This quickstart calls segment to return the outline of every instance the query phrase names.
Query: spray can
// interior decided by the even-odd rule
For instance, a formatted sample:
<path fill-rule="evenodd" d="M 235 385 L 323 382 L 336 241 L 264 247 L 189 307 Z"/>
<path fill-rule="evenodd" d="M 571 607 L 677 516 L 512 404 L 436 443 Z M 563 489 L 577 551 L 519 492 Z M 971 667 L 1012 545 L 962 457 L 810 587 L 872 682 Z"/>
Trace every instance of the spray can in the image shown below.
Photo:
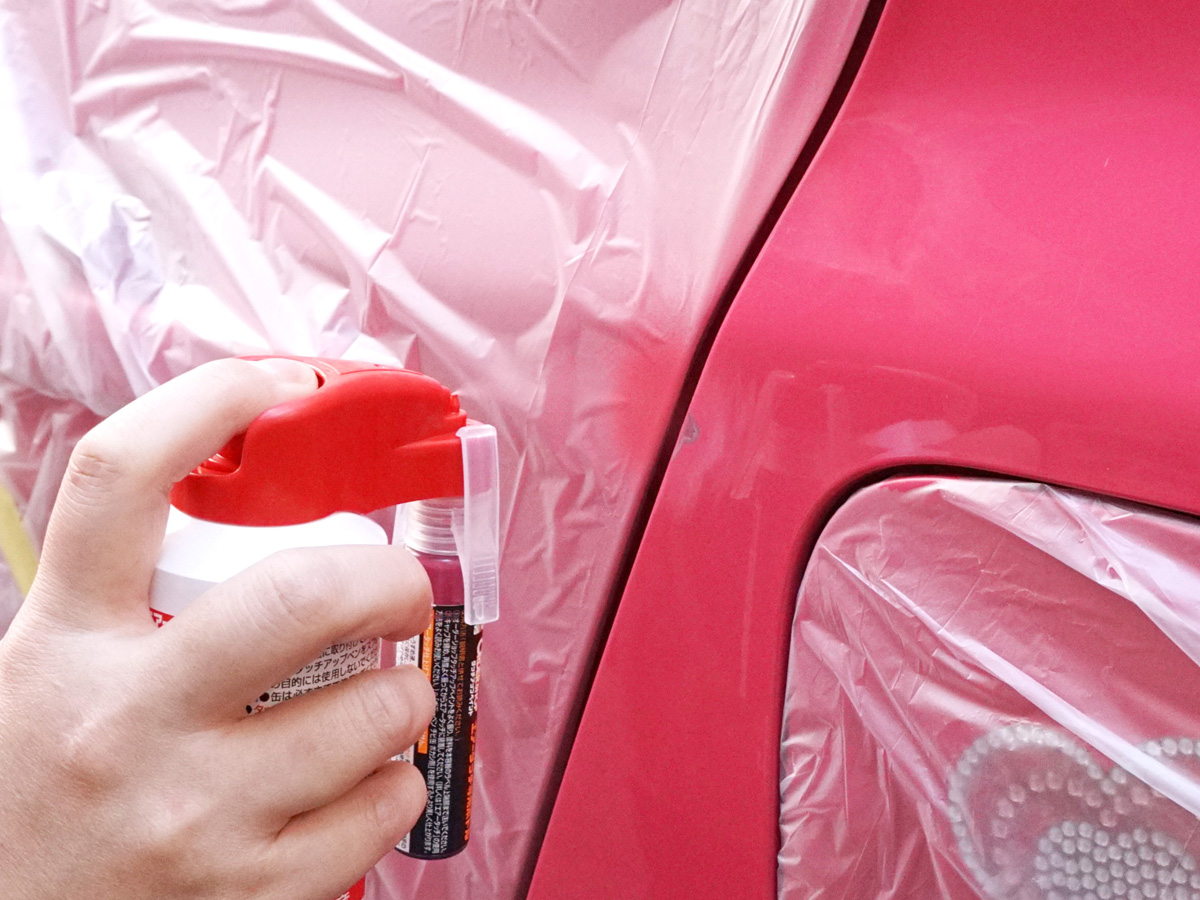
<path fill-rule="evenodd" d="M 372 364 L 299 357 L 315 369 L 319 386 L 315 393 L 268 410 L 214 456 L 173 487 L 167 531 L 151 588 L 152 615 L 164 627 L 201 593 L 277 551 L 288 548 L 387 543 L 387 534 L 366 514 L 401 504 L 451 511 L 438 521 L 449 526 L 450 545 L 439 530 L 441 553 L 425 567 L 455 611 L 478 645 L 481 626 L 498 618 L 499 485 L 496 435 L 493 427 L 467 421 L 456 396 L 433 379 L 411 371 Z M 379 639 L 334 645 L 289 678 L 245 703 L 248 715 L 381 664 Z M 451 652 L 449 643 L 422 644 L 423 635 L 397 646 L 397 661 L 421 664 L 427 673 L 457 670 L 458 662 L 446 663 L 434 658 L 434 652 Z M 453 779 L 427 779 L 430 809 L 470 805 Z M 361 881 L 336 900 L 361 900 L 365 889 Z M 424 755 L 416 747 L 403 757 L 428 760 L 428 739 L 436 733 L 431 726 Z M 457 689 L 445 700 L 438 694 L 438 716 L 445 718 L 444 702 L 457 699 Z M 470 764 L 454 770 L 467 775 L 468 798 Z M 456 708 L 449 713 L 452 722 L 461 716 Z M 444 852 L 422 856 L 440 859 Z"/>

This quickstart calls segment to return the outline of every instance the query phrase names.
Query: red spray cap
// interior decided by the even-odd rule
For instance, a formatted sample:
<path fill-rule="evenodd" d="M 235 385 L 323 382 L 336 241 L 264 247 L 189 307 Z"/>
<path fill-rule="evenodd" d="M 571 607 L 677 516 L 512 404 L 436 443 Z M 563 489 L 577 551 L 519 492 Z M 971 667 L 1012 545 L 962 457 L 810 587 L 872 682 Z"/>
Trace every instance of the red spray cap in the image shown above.
<path fill-rule="evenodd" d="M 174 486 L 170 500 L 177 509 L 196 518 L 239 526 L 281 526 L 313 521 L 337 512 L 365 513 L 414 500 L 463 496 L 463 521 L 456 522 L 455 537 L 464 573 L 467 622 L 480 625 L 497 618 L 499 490 L 496 433 L 491 426 L 469 423 L 455 395 L 433 379 L 412 371 L 367 363 L 289 356 L 310 365 L 317 373 L 319 388 L 313 393 L 267 410 L 215 455 Z"/>

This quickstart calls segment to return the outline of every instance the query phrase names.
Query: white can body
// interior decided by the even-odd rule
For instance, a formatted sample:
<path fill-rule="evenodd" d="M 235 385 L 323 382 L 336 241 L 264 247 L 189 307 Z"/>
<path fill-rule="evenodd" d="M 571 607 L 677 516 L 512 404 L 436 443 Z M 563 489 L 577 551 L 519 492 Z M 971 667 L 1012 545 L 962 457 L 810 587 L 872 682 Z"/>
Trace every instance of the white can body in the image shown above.
<path fill-rule="evenodd" d="M 161 553 L 151 586 L 151 612 L 160 627 L 185 610 L 202 593 L 277 552 L 288 549 L 351 545 L 385 545 L 389 542 L 383 528 L 367 517 L 341 512 L 316 521 L 293 526 L 265 527 L 236 526 L 194 519 L 172 507 Z M 255 697 L 247 697 L 247 713 L 254 713 L 312 689 L 323 687 L 380 665 L 380 639 L 370 639 L 333 645 L 317 658 L 281 683 Z"/>

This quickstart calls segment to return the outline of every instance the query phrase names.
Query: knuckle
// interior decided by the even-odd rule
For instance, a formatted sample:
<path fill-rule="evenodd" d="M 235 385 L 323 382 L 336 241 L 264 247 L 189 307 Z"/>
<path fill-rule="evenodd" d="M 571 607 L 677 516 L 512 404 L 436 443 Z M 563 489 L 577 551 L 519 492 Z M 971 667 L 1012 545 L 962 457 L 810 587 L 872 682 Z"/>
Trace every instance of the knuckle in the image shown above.
<path fill-rule="evenodd" d="M 356 679 L 358 688 L 354 693 L 356 702 L 352 717 L 356 719 L 359 732 L 371 735 L 381 752 L 393 752 L 415 730 L 418 721 L 409 686 L 385 673 L 380 673 L 374 677 Z"/>
<path fill-rule="evenodd" d="M 157 802 L 144 805 L 138 815 L 138 830 L 143 853 L 150 856 L 173 862 L 172 868 L 180 875 L 187 871 L 180 866 L 181 859 L 186 858 L 186 843 L 197 834 L 207 817 L 201 801 L 189 791 L 177 788 L 171 794 L 157 798 Z"/>
<path fill-rule="evenodd" d="M 238 841 L 221 839 L 221 853 L 206 852 L 216 832 L 217 811 L 214 802 L 195 786 L 177 786 L 172 793 L 157 796 L 154 803 L 147 803 L 136 809 L 136 827 L 130 839 L 132 853 L 168 884 L 170 896 L 236 896 L 234 888 L 244 877 L 241 854 L 236 852 Z"/>
<path fill-rule="evenodd" d="M 246 385 L 264 377 L 262 371 L 248 361 L 235 358 L 223 358 L 206 363 L 197 369 L 196 374 L 207 381 L 206 390 L 223 392 L 244 392 Z"/>
<path fill-rule="evenodd" d="M 121 712 L 107 708 L 94 708 L 84 719 L 77 721 L 63 730 L 60 745 L 59 767 L 65 780 L 81 795 L 88 796 L 103 795 L 116 788 L 127 779 L 127 772 L 122 762 L 126 748 L 120 738 L 126 731 Z"/>
<path fill-rule="evenodd" d="M 89 496 L 106 493 L 127 477 L 128 471 L 125 456 L 116 442 L 93 431 L 80 440 L 72 452 L 65 477 L 65 482 L 78 493 Z"/>
<path fill-rule="evenodd" d="M 119 772 L 112 762 L 112 749 L 104 741 L 93 739 L 93 728 L 86 726 L 79 726 L 64 735 L 60 766 L 66 782 L 72 784 L 78 793 L 85 795 L 102 793 L 117 783 Z"/>
<path fill-rule="evenodd" d="M 290 551 L 274 554 L 260 568 L 257 581 L 253 586 L 254 593 L 265 601 L 263 611 L 276 628 L 290 629 L 311 627 L 314 619 L 337 593 L 335 580 L 325 562 L 328 555 L 319 550 Z"/>
<path fill-rule="evenodd" d="M 260 370 L 245 360 L 234 357 L 226 357 L 205 363 L 205 364 L 197 369 L 206 377 L 220 384 L 232 384 L 244 381 L 248 378 L 254 377 Z"/>
<path fill-rule="evenodd" d="M 144 658 L 135 644 L 123 643 L 102 647 L 87 638 L 76 638 L 57 645 L 52 651 L 86 659 L 91 679 L 66 694 L 41 694 L 39 705 L 43 712 L 54 715 L 60 725 L 46 764 L 78 793 L 100 798 L 129 783 L 131 754 L 136 756 L 145 745 L 133 742 L 130 736 L 146 734 L 147 712 L 160 700 L 139 685 Z"/>

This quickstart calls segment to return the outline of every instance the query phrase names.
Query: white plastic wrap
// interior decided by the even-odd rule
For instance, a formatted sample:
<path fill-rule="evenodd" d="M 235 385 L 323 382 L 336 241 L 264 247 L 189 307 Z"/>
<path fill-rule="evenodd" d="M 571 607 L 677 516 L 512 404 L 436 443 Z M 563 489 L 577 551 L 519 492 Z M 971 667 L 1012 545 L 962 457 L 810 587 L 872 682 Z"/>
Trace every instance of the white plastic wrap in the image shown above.
<path fill-rule="evenodd" d="M 699 331 L 825 102 L 855 33 L 866 0 L 768 0 L 747 4 L 675 0 L 565 3 L 560 0 L 422 0 L 400 3 L 323 0 L 0 0 L 0 417 L 10 430 L 0 469 L 38 538 L 71 445 L 95 420 L 144 390 L 211 357 L 252 352 L 311 354 L 395 362 L 421 369 L 459 392 L 470 415 L 498 427 L 501 453 L 504 617 L 487 630 L 472 838 L 467 852 L 446 863 L 390 858 L 371 884 L 374 897 L 506 898 L 521 890 L 563 735 L 627 533 Z"/>
<path fill-rule="evenodd" d="M 785 705 L 782 752 L 780 898 L 1019 898 L 1023 900 L 1195 900 L 1200 891 L 1200 522 L 1035 484 L 957 479 L 902 478 L 865 489 L 840 508 L 820 538 L 800 589 Z"/>

